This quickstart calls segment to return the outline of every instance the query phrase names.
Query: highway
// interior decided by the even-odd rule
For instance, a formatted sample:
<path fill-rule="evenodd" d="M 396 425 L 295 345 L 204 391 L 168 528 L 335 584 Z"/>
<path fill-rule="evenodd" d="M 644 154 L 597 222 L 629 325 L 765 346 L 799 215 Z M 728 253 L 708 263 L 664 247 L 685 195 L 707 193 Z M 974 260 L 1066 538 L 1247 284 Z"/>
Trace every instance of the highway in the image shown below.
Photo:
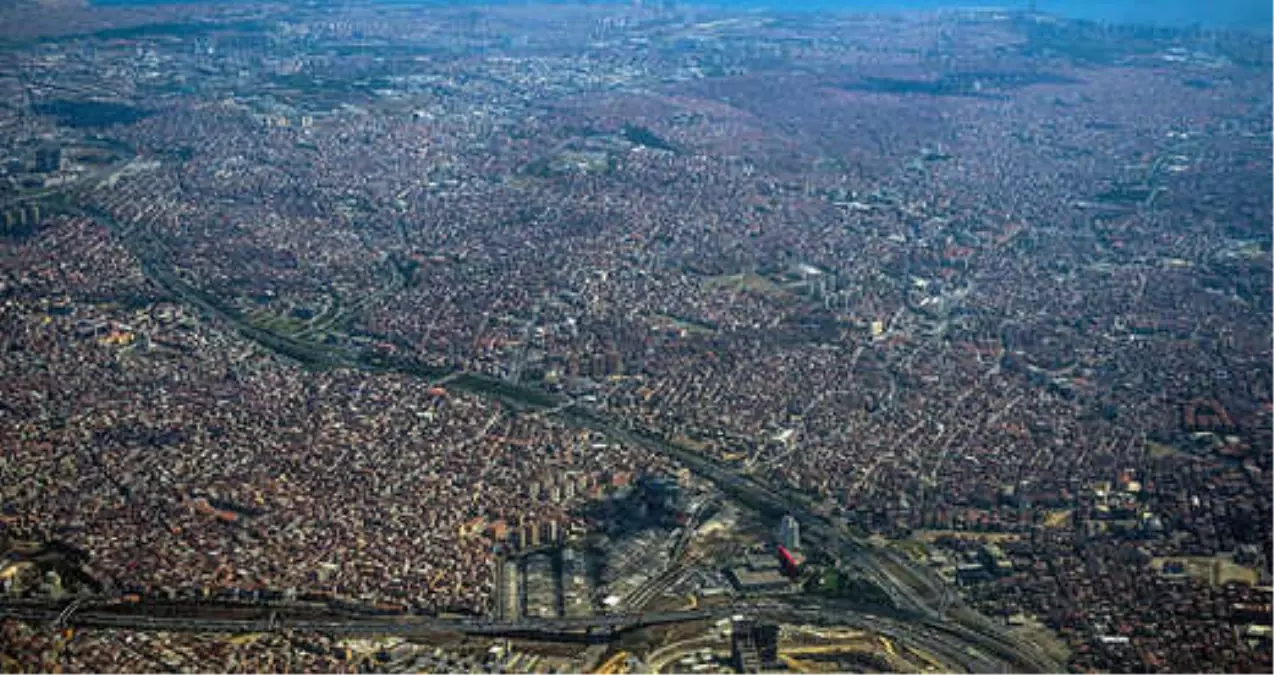
<path fill-rule="evenodd" d="M 354 367 L 373 372 L 397 372 L 431 379 L 450 374 L 453 388 L 505 402 L 515 409 L 535 411 L 558 408 L 560 417 L 577 426 L 594 429 L 617 440 L 673 458 L 732 497 L 772 518 L 791 513 L 802 523 L 806 541 L 811 548 L 827 550 L 882 588 L 900 610 L 916 615 L 912 623 L 940 635 L 934 639 L 964 641 L 963 650 L 990 654 L 988 662 L 978 657 L 972 662 L 980 666 L 996 661 L 1008 667 L 994 670 L 1059 672 L 1063 666 L 1030 645 L 1016 644 L 998 625 L 963 606 L 949 588 L 924 567 L 916 565 L 899 554 L 856 537 L 842 524 L 833 522 L 808 508 L 802 496 L 775 490 L 695 452 L 583 404 L 569 405 L 570 400 L 541 390 L 474 373 L 438 371 L 401 357 L 377 356 L 352 347 L 326 345 L 305 341 L 255 326 L 175 275 L 166 263 L 167 253 L 162 244 L 136 227 L 124 227 L 102 211 L 83 212 L 107 226 L 141 262 L 145 275 L 160 287 L 217 320 L 234 326 L 244 337 L 289 358 L 318 367 Z M 663 616 L 669 621 L 694 620 L 674 613 L 645 616 L 640 624 L 622 617 L 591 617 L 583 619 L 548 619 L 529 623 L 481 621 L 447 624 L 445 629 L 469 632 L 570 632 L 583 629 L 605 630 L 651 624 Z M 303 628 L 331 632 L 370 630 L 410 630 L 424 619 L 406 623 L 346 621 Z M 122 617 L 88 609 L 73 613 L 68 622 L 102 621 L 104 626 Z M 220 624 L 186 623 L 204 630 L 221 630 Z M 160 623 L 177 621 L 166 617 L 150 617 Z M 144 622 L 144 617 L 131 616 L 127 621 Z M 851 618 L 841 611 L 842 625 Z M 905 638 L 915 642 L 914 630 Z M 20 611 L 5 605 L 4 612 Z M 242 625 L 228 630 L 244 631 Z"/>
<path fill-rule="evenodd" d="M 877 546 L 856 536 L 846 528 L 812 511 L 799 499 L 779 493 L 694 452 L 671 443 L 656 435 L 623 427 L 580 404 L 562 414 L 580 425 L 596 429 L 616 439 L 673 457 L 702 478 L 710 480 L 726 493 L 773 516 L 789 513 L 802 522 L 804 538 L 811 548 L 826 550 L 834 545 L 850 568 L 872 580 L 889 595 L 899 610 L 916 613 L 918 621 L 931 628 L 940 627 L 947 639 L 964 640 L 967 647 L 991 654 L 1008 665 L 1007 671 L 1062 672 L 1064 666 L 1034 646 L 1021 643 L 1006 635 L 1004 629 L 962 604 L 952 590 L 929 570 L 914 563 L 895 551 Z"/>
<path fill-rule="evenodd" d="M 790 623 L 851 627 L 878 634 L 900 643 L 919 647 L 948 663 L 971 672 L 1013 672 L 1015 663 L 979 649 L 971 649 L 967 638 L 937 622 L 903 620 L 885 616 L 773 602 L 756 602 L 693 610 L 502 621 L 480 618 L 443 618 L 409 615 L 353 617 L 347 615 L 313 616 L 313 606 L 297 606 L 294 612 L 285 602 L 266 606 L 243 605 L 238 608 L 253 615 L 229 619 L 227 607 L 196 603 L 169 603 L 161 606 L 100 604 L 78 600 L 71 603 L 24 602 L 0 604 L 0 617 L 77 628 L 183 632 L 211 632 L 235 634 L 289 631 L 315 632 L 338 636 L 389 636 L 426 638 L 444 632 L 486 637 L 504 636 L 554 641 L 587 639 L 591 634 L 608 640 L 614 633 L 657 625 L 720 619 L 741 615 L 750 619 Z"/>
<path fill-rule="evenodd" d="M 320 632 L 329 634 L 408 635 L 454 632 L 472 635 L 523 635 L 548 639 L 600 629 L 625 630 L 656 625 L 709 619 L 726 610 L 691 610 L 641 614 L 621 614 L 566 618 L 531 618 L 512 620 L 498 620 L 483 618 L 443 618 L 419 615 L 356 616 L 332 613 L 315 618 L 313 606 L 297 606 L 293 611 L 284 603 L 258 606 L 247 604 L 236 607 L 195 603 L 167 603 L 155 606 L 77 602 L 81 603 L 78 609 L 67 603 L 18 602 L 0 604 L 0 618 L 49 623 L 70 627 L 176 631 L 197 631 L 243 633 L 267 632 L 283 629 Z"/>

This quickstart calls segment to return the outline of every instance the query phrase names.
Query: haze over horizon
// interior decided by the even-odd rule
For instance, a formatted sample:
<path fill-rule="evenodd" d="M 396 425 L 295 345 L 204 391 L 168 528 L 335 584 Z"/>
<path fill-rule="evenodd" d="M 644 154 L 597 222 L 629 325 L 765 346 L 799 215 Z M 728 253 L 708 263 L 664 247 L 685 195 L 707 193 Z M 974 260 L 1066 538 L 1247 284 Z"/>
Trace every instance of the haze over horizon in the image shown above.
<path fill-rule="evenodd" d="M 0 0 L 0 557 L 0 671 L 29 673 L 599 673 L 1274 673 L 1274 161 L 1271 33 L 1256 2 L 945 0 Z"/>
<path fill-rule="evenodd" d="M 1065 0 L 1040 0 L 1034 3 L 1037 10 L 1072 18 L 1108 22 L 1184 26 L 1195 24 L 1207 26 L 1269 31 L 1274 17 L 1271 11 L 1274 4 L 1249 0 L 1221 0 L 1203 3 L 1186 0 L 1120 0 L 1109 2 L 1089 2 Z M 740 3 L 719 3 L 725 5 L 755 6 L 759 8 L 780 9 L 802 8 L 831 10 L 856 7 L 866 9 L 933 9 L 957 7 L 984 7 L 1026 8 L 1033 4 L 1026 0 L 985 1 L 933 0 L 798 0 L 780 3 L 746 0 Z"/>
<path fill-rule="evenodd" d="M 1137 23 L 1172 26 L 1187 26 L 1196 24 L 1208 27 L 1245 29 L 1268 33 L 1274 23 L 1274 3 L 1251 0 L 1217 0 L 1202 3 L 1189 0 L 1127 0 L 1080 2 L 1063 0 L 1039 0 L 1034 3 L 1038 10 L 1072 18 L 1115 23 Z M 774 2 L 767 0 L 717 0 L 716 2 L 678 3 L 786 11 L 799 10 L 848 10 L 933 9 L 957 7 L 983 7 L 1027 8 L 1031 3 L 1027 0 L 980 1 L 958 0 L 796 0 L 789 2 Z M 90 5 L 168 4 L 190 0 L 89 0 Z M 489 0 L 480 0 L 469 4 L 481 5 L 500 4 Z M 377 0 L 404 4 L 412 0 Z M 452 4 L 466 4 L 466 0 L 453 0 Z"/>

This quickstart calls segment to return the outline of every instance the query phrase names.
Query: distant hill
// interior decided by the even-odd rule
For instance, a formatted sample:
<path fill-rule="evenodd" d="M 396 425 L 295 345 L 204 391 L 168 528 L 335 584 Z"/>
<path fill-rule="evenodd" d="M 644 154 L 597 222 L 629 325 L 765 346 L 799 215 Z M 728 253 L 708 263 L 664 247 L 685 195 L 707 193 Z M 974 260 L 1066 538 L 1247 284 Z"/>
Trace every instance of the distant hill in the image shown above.
<path fill-rule="evenodd" d="M 1274 10 L 1268 0 L 1110 0 L 1079 2 L 1074 0 L 926 0 L 769 0 L 739 0 L 727 4 L 736 7 L 779 9 L 787 11 L 811 10 L 856 11 L 928 10 L 984 6 L 1014 9 L 1025 9 L 1033 5 L 1037 10 L 1070 18 L 1118 24 L 1136 24 L 1183 27 L 1197 25 L 1209 28 L 1241 29 L 1264 34 L 1270 33 Z"/>
<path fill-rule="evenodd" d="M 106 6 L 98 6 L 90 0 L 0 0 L 0 43 L 20 43 L 28 40 L 94 32 L 101 30 L 165 21 L 190 12 L 174 4 L 137 4 Z"/>
<path fill-rule="evenodd" d="M 0 0 L 0 11 L 31 8 L 32 9 L 42 8 L 46 9 L 51 8 L 80 8 L 87 7 L 90 3 L 86 0 Z"/>

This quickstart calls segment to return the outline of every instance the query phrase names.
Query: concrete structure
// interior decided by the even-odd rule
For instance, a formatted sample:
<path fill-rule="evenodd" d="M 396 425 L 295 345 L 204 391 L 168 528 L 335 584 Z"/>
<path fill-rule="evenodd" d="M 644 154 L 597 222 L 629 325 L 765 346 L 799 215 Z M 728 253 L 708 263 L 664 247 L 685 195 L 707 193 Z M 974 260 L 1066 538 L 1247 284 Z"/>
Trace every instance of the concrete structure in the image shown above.
<path fill-rule="evenodd" d="M 755 624 L 751 621 L 742 620 L 733 622 L 731 636 L 731 661 L 738 673 L 760 673 L 760 659 L 754 637 Z"/>
<path fill-rule="evenodd" d="M 796 551 L 800 549 L 800 526 L 798 521 L 791 515 L 785 515 L 780 522 L 778 537 L 779 543 L 784 547 L 790 551 Z"/>
<path fill-rule="evenodd" d="M 35 156 L 35 171 L 38 173 L 56 173 L 62 169 L 62 153 L 61 148 L 55 145 L 48 145 L 37 149 Z"/>

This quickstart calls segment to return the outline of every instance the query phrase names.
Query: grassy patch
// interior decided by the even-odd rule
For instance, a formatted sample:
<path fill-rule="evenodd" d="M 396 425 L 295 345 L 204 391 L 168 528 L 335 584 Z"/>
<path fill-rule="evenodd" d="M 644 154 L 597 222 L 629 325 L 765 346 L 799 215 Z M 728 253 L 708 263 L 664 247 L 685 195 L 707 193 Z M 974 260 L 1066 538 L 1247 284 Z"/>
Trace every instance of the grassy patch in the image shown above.
<path fill-rule="evenodd" d="M 1192 556 L 1158 557 L 1151 560 L 1151 567 L 1157 571 L 1162 570 L 1165 565 L 1179 563 L 1188 575 L 1217 586 L 1233 581 L 1254 585 L 1260 582 L 1260 571 L 1255 568 L 1235 563 L 1230 556 L 1223 555 L 1210 557 Z"/>
<path fill-rule="evenodd" d="M 740 274 L 711 277 L 704 281 L 704 287 L 709 290 L 726 289 L 742 292 L 753 292 L 766 295 L 785 296 L 789 293 L 766 277 L 753 273 Z"/>
<path fill-rule="evenodd" d="M 1070 657 L 1070 650 L 1057 634 L 1039 621 L 1034 619 L 1028 619 L 1027 625 L 1008 629 L 1010 634 L 1015 636 L 1024 643 L 1033 644 L 1045 651 L 1049 656 L 1060 663 L 1065 663 Z"/>
<path fill-rule="evenodd" d="M 623 127 L 622 134 L 627 141 L 636 145 L 643 146 L 648 148 L 672 152 L 676 152 L 677 148 L 666 140 L 656 134 L 646 127 L 628 124 Z"/>
<path fill-rule="evenodd" d="M 1071 510 L 1068 509 L 1064 510 L 1050 510 L 1045 517 L 1043 525 L 1048 528 L 1059 528 L 1065 526 L 1070 521 L 1072 514 Z"/>
<path fill-rule="evenodd" d="M 1173 457 L 1193 457 L 1192 455 L 1172 446 L 1151 441 L 1147 441 L 1147 448 L 1149 457 L 1153 460 L 1163 459 Z"/>
<path fill-rule="evenodd" d="M 894 547 L 916 561 L 922 561 L 928 558 L 928 551 L 926 546 L 922 542 L 910 539 L 893 542 Z"/>
<path fill-rule="evenodd" d="M 662 314 L 657 314 L 654 318 L 656 324 L 670 324 L 674 327 L 688 332 L 692 334 L 711 334 L 715 331 L 715 327 L 705 323 L 685 318 Z"/>
<path fill-rule="evenodd" d="M 253 326 L 260 329 L 287 336 L 295 335 L 306 328 L 307 323 L 293 316 L 281 316 L 265 310 L 259 310 L 250 313 L 249 320 Z"/>
<path fill-rule="evenodd" d="M 941 538 L 948 537 L 956 539 L 989 543 L 995 543 L 1020 540 L 1023 536 L 1017 533 L 999 532 L 979 532 L 948 530 L 920 530 L 913 533 L 912 538 L 918 542 L 931 543 Z"/>
<path fill-rule="evenodd" d="M 851 600 L 866 605 L 893 608 L 893 601 L 887 593 L 872 581 L 864 578 L 847 575 L 835 569 L 827 569 L 820 576 L 811 578 L 807 582 L 806 591 L 827 597 Z"/>
<path fill-rule="evenodd" d="M 710 443 L 700 440 L 695 440 L 683 435 L 677 435 L 672 437 L 671 442 L 677 445 L 685 447 L 696 452 L 703 452 L 711 447 Z"/>

